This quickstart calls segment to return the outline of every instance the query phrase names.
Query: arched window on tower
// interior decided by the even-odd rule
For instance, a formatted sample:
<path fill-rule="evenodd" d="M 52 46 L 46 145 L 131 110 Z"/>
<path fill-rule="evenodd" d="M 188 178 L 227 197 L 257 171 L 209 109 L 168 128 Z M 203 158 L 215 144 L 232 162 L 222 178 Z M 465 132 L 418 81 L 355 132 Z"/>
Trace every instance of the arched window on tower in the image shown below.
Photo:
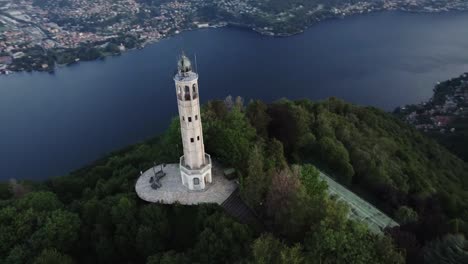
<path fill-rule="evenodd" d="M 193 100 L 194 98 L 195 100 L 198 96 L 198 93 L 196 84 L 193 84 L 192 89 Z"/>
<path fill-rule="evenodd" d="M 179 100 L 182 100 L 183 99 L 182 94 L 182 89 L 179 85 L 177 88 L 177 95 Z"/>
<path fill-rule="evenodd" d="M 185 95 L 183 96 L 186 98 L 183 98 L 187 101 L 191 100 L 190 93 L 190 88 L 189 86 L 185 86 L 184 91 Z"/>

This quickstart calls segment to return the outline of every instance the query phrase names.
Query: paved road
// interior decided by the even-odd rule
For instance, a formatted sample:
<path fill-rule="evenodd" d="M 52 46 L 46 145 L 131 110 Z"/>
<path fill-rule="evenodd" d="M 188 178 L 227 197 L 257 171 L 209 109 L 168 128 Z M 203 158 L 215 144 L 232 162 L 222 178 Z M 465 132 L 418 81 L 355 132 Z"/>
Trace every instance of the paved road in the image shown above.
<path fill-rule="evenodd" d="M 358 196 L 325 174 L 320 171 L 320 178 L 326 181 L 329 187 L 328 189 L 329 193 L 337 196 L 339 200 L 342 200 L 347 203 L 350 207 L 350 218 L 358 221 L 362 221 L 366 223 L 371 231 L 375 233 L 381 233 L 386 227 L 390 227 L 399 226 L 398 223 L 371 204 L 362 199 Z"/>

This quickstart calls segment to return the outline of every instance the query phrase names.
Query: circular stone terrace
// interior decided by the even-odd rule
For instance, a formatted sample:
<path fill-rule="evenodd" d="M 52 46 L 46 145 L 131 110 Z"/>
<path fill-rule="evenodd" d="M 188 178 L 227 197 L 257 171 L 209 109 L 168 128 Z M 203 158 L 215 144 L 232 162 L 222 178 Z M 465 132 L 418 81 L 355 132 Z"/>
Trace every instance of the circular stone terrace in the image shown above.
<path fill-rule="evenodd" d="M 237 185 L 233 180 L 229 180 L 224 177 L 222 169 L 213 163 L 212 172 L 212 183 L 207 183 L 205 189 L 201 191 L 192 191 L 185 187 L 182 183 L 179 166 L 179 164 L 166 164 L 164 168 L 163 165 L 158 165 L 145 171 L 138 179 L 135 186 L 136 193 L 141 199 L 150 202 L 168 204 L 179 203 L 185 205 L 194 205 L 204 203 L 214 203 L 221 204 L 236 190 Z M 158 182 L 160 187 L 156 189 L 152 187 L 152 183 L 151 178 L 160 174 L 161 167 L 165 175 Z"/>

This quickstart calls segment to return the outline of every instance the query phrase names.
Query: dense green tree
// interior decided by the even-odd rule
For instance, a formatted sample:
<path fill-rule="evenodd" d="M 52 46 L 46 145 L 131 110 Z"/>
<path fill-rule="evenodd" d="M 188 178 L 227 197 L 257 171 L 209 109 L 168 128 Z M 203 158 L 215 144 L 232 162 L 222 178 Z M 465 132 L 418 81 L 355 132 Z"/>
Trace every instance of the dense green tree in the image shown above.
<path fill-rule="evenodd" d="M 2 200 L 10 198 L 12 194 L 11 189 L 9 184 L 5 182 L 0 182 L 0 199 L 2 199 Z"/>
<path fill-rule="evenodd" d="M 251 263 L 254 264 L 296 264 L 305 263 L 304 258 L 301 247 L 299 245 L 295 245 L 291 247 L 286 246 L 285 244 L 276 238 L 271 234 L 264 234 L 255 240 L 252 245 L 252 255 L 253 255 Z"/>
<path fill-rule="evenodd" d="M 111 238 L 110 238 L 106 236 L 100 236 L 97 241 L 94 241 L 95 244 L 94 247 L 97 254 L 97 259 L 99 263 L 105 263 L 109 261 L 115 261 L 119 260 L 119 256 L 121 256 L 119 252 L 116 248 Z"/>
<path fill-rule="evenodd" d="M 257 209 L 263 204 L 269 185 L 270 180 L 268 176 L 264 170 L 263 159 L 262 151 L 259 146 L 254 146 L 253 150 L 250 153 L 249 159 L 248 161 L 247 176 L 243 182 L 242 195 L 247 203 L 253 208 Z"/>
<path fill-rule="evenodd" d="M 272 182 L 268 191 L 266 202 L 266 207 L 268 219 L 271 223 L 272 229 L 279 234 L 286 237 L 291 241 L 301 241 L 312 217 L 310 208 L 308 205 L 310 200 L 304 188 L 301 184 L 299 178 L 299 169 L 294 168 L 291 171 L 290 168 L 279 171 L 274 171 L 272 176 Z"/>
<path fill-rule="evenodd" d="M 164 148 L 165 156 L 168 157 L 168 162 L 172 160 L 176 160 L 181 156 L 183 151 L 181 150 L 183 149 L 180 128 L 180 122 L 179 118 L 174 118 L 171 122 L 169 127 L 165 133 L 163 139 Z"/>
<path fill-rule="evenodd" d="M 237 108 L 233 108 L 230 110 L 221 121 L 216 115 L 209 115 L 203 119 L 202 119 L 205 132 L 205 141 L 207 152 L 224 162 L 239 169 L 246 168 L 249 152 L 253 144 L 252 144 L 255 138 L 255 129 L 250 124 L 245 116 L 246 115 Z M 211 109 L 207 109 L 206 112 L 215 111 Z"/>
<path fill-rule="evenodd" d="M 34 264 L 71 264 L 73 263 L 72 259 L 68 256 L 61 253 L 55 249 L 46 249 L 42 251 L 42 252 L 39 256 L 38 255 L 34 261 Z"/>
<path fill-rule="evenodd" d="M 19 244 L 14 247 L 11 250 L 8 255 L 4 260 L 4 264 L 8 264 L 27 263 L 30 258 L 31 258 L 30 254 L 31 254 L 25 246 L 21 244 Z"/>
<path fill-rule="evenodd" d="M 271 121 L 268 128 L 270 136 L 274 137 L 282 142 L 286 153 L 291 155 L 291 157 L 296 155 L 299 148 L 301 148 L 305 142 L 304 139 L 309 129 L 310 123 L 310 116 L 304 108 L 296 105 L 290 101 L 286 100 L 281 100 L 269 106 L 267 111 L 271 119 Z"/>
<path fill-rule="evenodd" d="M 300 173 L 299 175 L 301 183 L 307 195 L 307 204 L 309 213 L 308 220 L 308 224 L 311 226 L 317 225 L 322 219 L 326 213 L 323 207 L 323 205 L 327 203 L 328 197 L 327 189 L 328 189 L 326 182 L 320 179 L 318 170 L 313 166 L 309 164 L 304 164 L 300 169 Z"/>
<path fill-rule="evenodd" d="M 77 177 L 54 177 L 48 181 L 52 187 L 53 191 L 61 201 L 67 203 L 72 201 L 80 197 L 82 193 L 84 186 L 84 179 Z"/>
<path fill-rule="evenodd" d="M 168 217 L 166 211 L 162 207 L 155 204 L 150 204 L 152 205 L 147 205 L 140 209 L 139 216 L 141 225 L 140 226 L 137 233 L 136 240 L 137 247 L 143 256 L 149 256 L 162 251 L 165 247 L 164 242 L 169 236 L 170 225 L 168 221 Z"/>
<path fill-rule="evenodd" d="M 30 208 L 37 212 L 46 211 L 53 211 L 64 206 L 58 199 L 56 193 L 40 191 L 38 192 L 32 192 L 28 194 L 18 201 L 18 207 L 24 209 Z"/>
<path fill-rule="evenodd" d="M 260 137 L 267 138 L 268 136 L 268 126 L 271 119 L 269 115 L 267 114 L 267 110 L 268 108 L 266 104 L 259 100 L 254 100 L 249 103 L 246 110 L 246 114 L 249 120 L 251 125 L 255 128 L 257 133 Z"/>
<path fill-rule="evenodd" d="M 324 109 L 328 109 L 328 106 L 327 108 L 323 105 L 319 105 L 315 107 L 315 111 L 314 113 L 316 117 L 316 121 L 313 125 L 313 130 L 315 135 L 319 138 L 329 137 L 330 138 L 335 138 L 335 132 L 332 121 L 333 120 L 333 116 Z"/>
<path fill-rule="evenodd" d="M 325 199 L 326 191 L 328 187 L 325 181 L 320 180 L 319 172 L 313 165 L 309 164 L 304 164 L 301 168 L 300 178 L 301 182 L 305 189 L 308 195 L 312 197 L 316 196 L 320 197 Z"/>
<path fill-rule="evenodd" d="M 8 206 L 0 209 L 0 224 L 1 228 L 0 237 L 0 256 L 6 256 L 15 245 L 17 242 L 15 226 L 15 219 L 17 215 L 17 209 L 12 206 Z"/>
<path fill-rule="evenodd" d="M 220 120 L 224 120 L 227 115 L 229 111 L 229 110 L 224 102 L 220 100 L 214 100 L 209 102 L 202 108 L 204 120 L 209 121 Z"/>
<path fill-rule="evenodd" d="M 248 254 L 249 244 L 244 242 L 252 240 L 252 232 L 247 226 L 240 224 L 225 216 L 216 213 L 206 218 L 203 231 L 199 235 L 194 250 L 194 254 L 201 263 L 217 263 L 226 262 L 230 263 L 240 259 Z"/>
<path fill-rule="evenodd" d="M 449 234 L 444 237 L 444 238 L 433 241 L 426 246 L 423 251 L 424 255 L 424 259 L 425 263 L 431 264 L 440 263 L 447 264 L 464 263 L 468 263 L 468 242 L 462 234 L 455 235 Z"/>
<path fill-rule="evenodd" d="M 373 241 L 372 250 L 374 255 L 375 261 L 374 263 L 383 263 L 390 264 L 405 263 L 405 252 L 400 248 L 396 248 L 391 238 L 387 236 L 375 236 L 370 240 Z"/>
<path fill-rule="evenodd" d="M 401 224 L 405 224 L 414 222 L 418 221 L 418 214 L 411 208 L 407 206 L 400 206 L 396 212 L 395 213 L 395 217 L 397 221 Z"/>
<path fill-rule="evenodd" d="M 404 228 L 399 227 L 396 227 L 385 230 L 391 236 L 396 248 L 400 249 L 401 251 L 405 253 L 406 257 L 406 263 L 424 263 L 420 253 L 421 249 L 421 243 L 417 239 L 414 233 L 408 231 L 402 230 Z"/>
<path fill-rule="evenodd" d="M 292 248 L 288 248 L 282 252 L 280 258 L 283 264 L 284 263 L 297 264 L 306 263 L 302 252 L 302 248 L 299 244 L 295 244 Z"/>
<path fill-rule="evenodd" d="M 124 196 L 119 199 L 118 204 L 112 207 L 111 211 L 112 221 L 115 227 L 115 231 L 113 235 L 113 241 L 116 248 L 121 251 L 124 256 L 130 259 L 132 258 L 132 254 L 134 254 L 135 242 L 135 234 L 137 234 L 137 227 L 136 211 L 137 213 L 135 202 L 134 200 Z"/>
<path fill-rule="evenodd" d="M 323 263 L 334 263 L 338 264 L 343 263 L 404 263 L 404 259 L 402 255 L 394 249 L 392 243 L 388 241 L 388 237 L 381 237 L 370 234 L 362 225 L 347 220 L 347 209 L 339 203 L 329 203 L 327 209 L 328 213 L 318 226 L 314 228 L 307 235 L 305 243 L 308 258 L 310 262 Z"/>
<path fill-rule="evenodd" d="M 341 178 L 342 182 L 346 184 L 350 184 L 354 174 L 354 170 L 352 166 L 349 162 L 350 161 L 348 152 L 341 142 L 328 137 L 322 137 L 318 143 L 318 148 L 320 153 L 326 153 L 326 155 L 321 155 L 323 161 L 327 163 L 329 167 L 335 167 L 337 171 L 337 175 Z"/>
<path fill-rule="evenodd" d="M 267 144 L 266 149 L 265 160 L 265 164 L 266 170 L 281 170 L 286 168 L 287 167 L 287 163 L 286 159 L 284 155 L 284 151 L 283 144 L 279 141 L 273 138 Z"/>
<path fill-rule="evenodd" d="M 256 239 L 252 245 L 252 252 L 253 258 L 252 263 L 259 264 L 270 264 L 281 263 L 280 254 L 284 250 L 285 246 L 281 241 L 276 238 L 271 234 L 263 234 L 262 236 Z"/>
<path fill-rule="evenodd" d="M 191 263 L 189 257 L 182 253 L 178 253 L 174 251 L 169 251 L 162 254 L 160 254 L 154 255 L 148 258 L 146 264 L 184 264 Z"/>
<path fill-rule="evenodd" d="M 23 241 L 28 240 L 31 235 L 36 227 L 40 225 L 42 220 L 45 218 L 46 214 L 42 214 L 35 211 L 31 208 L 29 208 L 21 212 L 20 210 L 15 216 L 14 222 L 15 230 L 15 237 L 17 241 Z"/>
<path fill-rule="evenodd" d="M 77 240 L 81 222 L 78 215 L 61 209 L 52 212 L 47 218 L 44 225 L 33 234 L 31 238 L 33 246 L 36 249 L 54 247 L 64 252 L 70 251 Z"/>

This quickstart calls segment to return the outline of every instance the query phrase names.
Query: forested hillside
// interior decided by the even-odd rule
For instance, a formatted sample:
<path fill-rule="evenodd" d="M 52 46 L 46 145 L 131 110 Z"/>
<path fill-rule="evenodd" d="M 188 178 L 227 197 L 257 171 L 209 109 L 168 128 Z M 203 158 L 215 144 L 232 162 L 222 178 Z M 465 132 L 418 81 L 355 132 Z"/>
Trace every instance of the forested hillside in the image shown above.
<path fill-rule="evenodd" d="M 253 149 L 258 148 L 264 157 L 263 164 L 252 166 L 246 156 L 252 161 L 263 159 L 257 157 L 251 158 L 257 151 L 250 151 L 253 147 L 244 142 L 251 142 L 252 134 L 246 125 L 236 123 L 236 127 L 243 127 L 242 133 L 232 134 L 224 128 L 236 121 L 227 119 L 227 123 L 210 121 L 209 124 L 217 124 L 206 131 L 207 144 L 214 155 L 237 167 L 255 168 L 266 173 L 243 173 L 243 193 L 247 202 L 261 214 L 271 218 L 270 212 L 278 212 L 268 208 L 268 188 L 277 188 L 276 184 L 270 185 L 275 179 L 275 175 L 267 172 L 272 160 L 282 160 L 274 155 L 284 152 L 289 163 L 298 164 L 311 163 L 333 175 L 340 181 L 395 218 L 403 226 L 394 230 L 389 230 L 399 247 L 406 249 L 408 260 L 413 263 L 420 263 L 424 251 L 424 247 L 428 242 L 443 237 L 449 233 L 468 233 L 468 165 L 460 159 L 432 140 L 390 114 L 374 108 L 356 106 L 334 98 L 322 102 L 281 100 L 271 104 L 255 101 L 248 104 L 244 112 L 260 138 L 255 141 Z M 241 108 L 242 103 L 229 99 L 224 102 L 210 102 L 205 109 L 205 119 L 226 120 L 225 116 L 229 109 Z M 218 145 L 224 143 L 224 147 L 218 151 L 212 144 Z M 228 146 L 236 146 L 229 150 Z M 279 161 L 276 166 L 281 166 Z"/>
<path fill-rule="evenodd" d="M 467 242 L 461 234 L 447 237 L 447 233 L 467 233 L 467 165 L 428 138 L 384 112 L 371 108 L 359 107 L 334 99 L 316 103 L 306 100 L 293 102 L 284 99 L 268 105 L 256 100 L 244 106 L 242 99 L 229 97 L 224 101 L 211 101 L 204 106 L 202 116 L 207 152 L 224 165 L 236 168 L 242 197 L 264 223 L 265 230 L 260 230 L 238 223 L 215 205 L 191 206 L 149 204 L 138 199 L 134 191 L 134 184 L 140 171 L 150 168 L 153 163 L 175 162 L 181 154 L 179 120 L 175 119 L 164 135 L 115 153 L 71 174 L 39 183 L 20 181 L 0 184 L 0 263 L 286 263 L 403 263 L 405 258 L 411 263 L 437 263 L 438 258 L 462 259 L 464 252 L 444 250 Z M 401 228 L 389 230 L 385 236 L 372 235 L 362 224 L 347 219 L 348 207 L 326 194 L 326 185 L 319 180 L 317 170 L 312 164 L 326 170 L 392 215 L 402 224 Z"/>

